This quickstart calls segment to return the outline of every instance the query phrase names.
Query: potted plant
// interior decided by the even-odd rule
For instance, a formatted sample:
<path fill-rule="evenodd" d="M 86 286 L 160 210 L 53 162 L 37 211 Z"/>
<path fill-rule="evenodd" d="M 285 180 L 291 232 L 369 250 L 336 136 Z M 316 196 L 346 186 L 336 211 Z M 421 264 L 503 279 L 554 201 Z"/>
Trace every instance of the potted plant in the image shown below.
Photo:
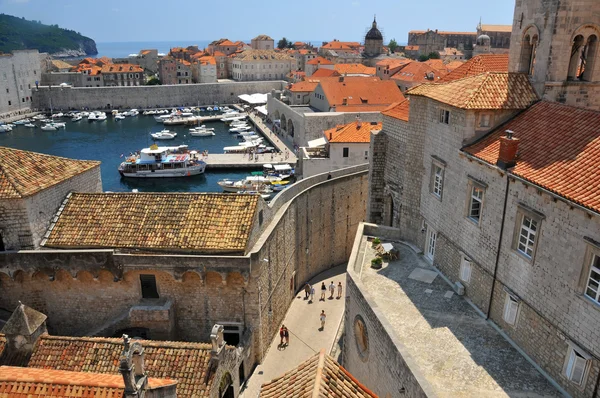
<path fill-rule="evenodd" d="M 376 269 L 381 269 L 382 267 L 382 259 L 379 257 L 377 257 L 371 260 L 371 268 Z"/>
<path fill-rule="evenodd" d="M 381 240 L 377 237 L 375 237 L 372 241 L 372 247 L 374 248 L 381 244 Z"/>

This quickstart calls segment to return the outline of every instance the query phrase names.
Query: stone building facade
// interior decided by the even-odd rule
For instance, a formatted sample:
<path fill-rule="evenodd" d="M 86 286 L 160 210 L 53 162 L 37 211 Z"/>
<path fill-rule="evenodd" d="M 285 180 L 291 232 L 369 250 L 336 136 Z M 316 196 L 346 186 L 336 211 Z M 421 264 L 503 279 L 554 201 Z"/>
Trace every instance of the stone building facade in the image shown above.
<path fill-rule="evenodd" d="M 288 54 L 274 51 L 275 50 L 247 50 L 235 56 L 229 60 L 231 66 L 232 78 L 237 81 L 284 80 L 289 73 L 297 69 L 296 59 L 292 56 Z"/>
<path fill-rule="evenodd" d="M 600 51 L 599 47 L 600 33 L 600 22 L 597 17 L 600 10 L 600 3 L 592 0 L 578 2 L 574 1 L 561 2 L 557 0 L 549 1 L 516 1 L 511 42 L 509 71 L 527 73 L 532 76 L 533 84 L 539 95 L 549 100 L 600 111 Z M 546 18 L 551 14 L 554 18 Z"/>
<path fill-rule="evenodd" d="M 251 48 L 255 50 L 274 50 L 275 48 L 273 39 L 267 35 L 259 35 L 251 40 Z"/>
<path fill-rule="evenodd" d="M 36 50 L 18 50 L 10 54 L 0 54 L 0 91 L 2 100 L 0 102 L 0 115 L 11 112 L 27 109 L 32 107 L 32 91 L 36 86 L 36 81 L 40 81 L 45 70 L 42 67 L 47 54 L 41 54 Z"/>
<path fill-rule="evenodd" d="M 555 47 L 565 46 L 565 37 L 579 36 L 579 26 L 570 33 L 553 38 L 556 28 L 548 27 L 543 33 L 526 24 L 527 12 L 538 15 L 552 4 L 533 1 L 517 1 L 510 58 L 512 73 L 486 73 L 443 84 L 418 86 L 409 91 L 410 105 L 408 114 L 384 112 L 383 129 L 372 137 L 369 210 L 369 220 L 396 228 L 401 239 L 411 243 L 423 252 L 423 258 L 439 270 L 481 313 L 522 349 L 525 354 L 541 368 L 563 394 L 575 397 L 597 397 L 600 366 L 597 331 L 600 325 L 598 285 L 600 258 L 600 213 L 596 201 L 600 194 L 594 181 L 599 173 L 587 160 L 597 157 L 599 113 L 584 108 L 593 108 L 594 95 L 567 97 L 561 102 L 578 103 L 578 108 L 538 99 L 533 90 L 548 99 L 548 91 L 558 70 L 562 70 L 566 91 L 572 85 L 588 87 L 586 81 L 569 82 L 566 78 L 568 62 L 545 58 L 558 56 Z M 508 76 L 501 95 L 484 100 L 487 90 L 475 80 L 498 79 L 501 75 Z M 567 28 L 569 23 L 560 23 L 564 11 L 583 4 L 565 1 L 558 10 L 547 9 L 549 15 L 556 15 L 558 26 Z M 522 50 L 521 34 L 534 38 L 545 35 L 538 49 Z M 467 89 L 458 87 L 466 83 L 477 95 L 468 106 L 454 101 Z M 599 23 L 590 13 L 585 27 Z M 593 9 L 597 3 L 589 1 L 583 8 Z M 522 65 L 533 66 L 529 77 Z"/>

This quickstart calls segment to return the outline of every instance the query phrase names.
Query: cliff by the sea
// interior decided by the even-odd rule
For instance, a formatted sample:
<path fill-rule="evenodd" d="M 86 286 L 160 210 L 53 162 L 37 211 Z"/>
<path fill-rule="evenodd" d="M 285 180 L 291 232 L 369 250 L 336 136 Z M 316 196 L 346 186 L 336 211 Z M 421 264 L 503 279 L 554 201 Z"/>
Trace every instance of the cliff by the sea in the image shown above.
<path fill-rule="evenodd" d="M 97 51 L 96 44 L 94 40 L 79 33 L 71 30 L 61 28 L 56 25 L 45 25 L 38 21 L 31 21 L 4 14 L 0 14 L 0 52 L 8 53 L 14 50 L 29 49 L 36 49 L 42 52 L 46 52 L 56 58 L 65 57 L 74 57 L 92 55 L 97 55 Z"/>

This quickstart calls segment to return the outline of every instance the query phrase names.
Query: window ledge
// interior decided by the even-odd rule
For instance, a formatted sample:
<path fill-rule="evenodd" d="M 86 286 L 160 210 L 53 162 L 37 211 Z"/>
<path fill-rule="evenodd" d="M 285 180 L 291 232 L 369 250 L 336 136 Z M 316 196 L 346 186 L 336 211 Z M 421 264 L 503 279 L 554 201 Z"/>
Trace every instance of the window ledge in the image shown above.
<path fill-rule="evenodd" d="M 531 257 L 522 252 L 517 249 L 513 249 L 514 252 L 520 257 L 530 263 L 533 264 L 533 257 Z"/>
<path fill-rule="evenodd" d="M 583 293 L 578 293 L 580 294 L 576 294 L 577 297 L 588 304 L 597 311 L 600 311 L 600 303 L 597 302 L 587 296 Z"/>
<path fill-rule="evenodd" d="M 479 222 L 476 221 L 472 218 L 468 216 L 464 218 L 466 218 L 466 220 L 467 220 L 471 223 L 479 228 L 481 228 L 481 224 L 480 220 Z"/>
<path fill-rule="evenodd" d="M 442 196 L 440 196 L 433 192 L 430 192 L 431 197 L 432 196 L 439 201 L 442 202 Z"/>

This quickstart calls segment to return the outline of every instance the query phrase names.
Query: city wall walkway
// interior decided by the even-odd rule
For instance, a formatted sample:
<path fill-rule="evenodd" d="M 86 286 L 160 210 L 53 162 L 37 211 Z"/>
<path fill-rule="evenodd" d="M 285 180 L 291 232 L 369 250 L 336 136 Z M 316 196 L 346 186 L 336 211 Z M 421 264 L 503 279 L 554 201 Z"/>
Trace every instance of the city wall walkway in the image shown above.
<path fill-rule="evenodd" d="M 290 332 L 289 345 L 285 347 L 280 347 L 280 338 L 278 334 L 274 338 L 262 363 L 258 365 L 248 380 L 240 395 L 241 398 L 254 398 L 258 397 L 261 385 L 275 378 L 296 367 L 324 348 L 328 354 L 332 351 L 345 310 L 346 278 L 346 263 L 326 271 L 314 277 L 309 283 L 315 287 L 315 295 L 312 303 L 305 299 L 303 287 L 292 302 L 283 322 Z M 330 300 L 328 291 L 325 301 L 319 301 L 321 282 L 325 282 L 327 287 L 332 280 L 337 287 L 338 282 L 342 282 L 343 290 L 342 299 L 336 299 L 337 289 L 334 295 L 334 299 Z M 325 327 L 323 331 L 319 331 L 320 326 L 319 315 L 323 309 L 327 316 Z"/>

